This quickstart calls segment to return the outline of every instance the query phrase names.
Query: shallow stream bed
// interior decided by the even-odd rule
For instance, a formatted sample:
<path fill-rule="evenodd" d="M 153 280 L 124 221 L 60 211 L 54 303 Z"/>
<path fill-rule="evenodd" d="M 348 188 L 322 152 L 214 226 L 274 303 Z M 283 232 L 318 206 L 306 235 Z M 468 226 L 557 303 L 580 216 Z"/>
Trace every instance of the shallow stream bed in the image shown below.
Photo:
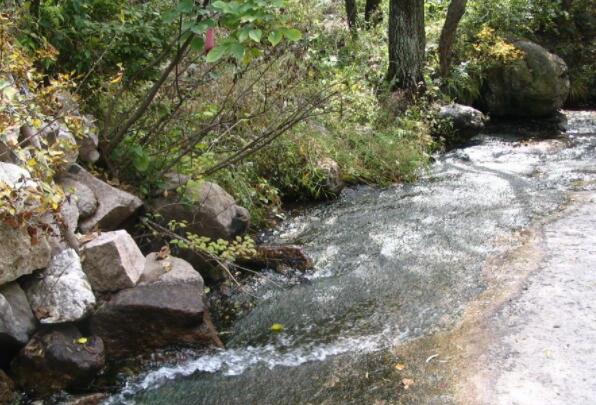
<path fill-rule="evenodd" d="M 572 210 L 578 195 L 592 197 L 596 188 L 596 112 L 567 112 L 569 123 L 568 133 L 546 139 L 530 137 L 520 131 L 510 129 L 480 135 L 468 146 L 441 156 L 416 183 L 381 189 L 362 187 L 345 191 L 337 202 L 313 208 L 285 223 L 268 237 L 271 242 L 303 243 L 316 262 L 316 271 L 300 275 L 301 283 L 284 284 L 281 277 L 271 274 L 272 282 L 260 282 L 251 293 L 257 296 L 255 308 L 232 324 L 226 350 L 200 355 L 180 363 L 161 367 L 130 380 L 108 403 L 167 404 L 330 404 L 419 403 L 424 404 L 475 403 L 470 383 L 471 358 L 490 345 L 485 335 L 476 329 L 504 309 L 505 302 L 518 295 L 526 279 L 540 270 L 552 242 L 544 237 L 545 227 L 556 234 L 552 224 Z M 271 333 L 273 323 L 283 324 L 283 333 Z"/>

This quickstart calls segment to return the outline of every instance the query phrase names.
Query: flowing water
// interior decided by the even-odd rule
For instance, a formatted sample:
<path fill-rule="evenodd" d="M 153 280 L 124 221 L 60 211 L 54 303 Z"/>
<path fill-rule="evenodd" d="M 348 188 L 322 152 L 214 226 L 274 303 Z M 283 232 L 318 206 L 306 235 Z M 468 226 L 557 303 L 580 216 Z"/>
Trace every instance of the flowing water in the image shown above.
<path fill-rule="evenodd" d="M 564 210 L 575 192 L 596 192 L 596 114 L 592 112 L 568 112 L 569 128 L 566 134 L 535 138 L 518 129 L 503 129 L 476 137 L 470 145 L 439 157 L 417 183 L 381 189 L 362 187 L 345 191 L 338 201 L 312 209 L 292 219 L 267 237 L 273 242 L 303 243 L 316 262 L 316 271 L 302 274 L 299 282 L 284 285 L 282 276 L 270 275 L 277 283 L 257 282 L 251 294 L 258 296 L 255 307 L 232 325 L 226 350 L 203 354 L 175 365 L 166 365 L 130 380 L 119 394 L 110 399 L 110 403 L 164 404 L 185 403 L 189 404 L 416 403 L 456 403 L 452 366 L 434 352 L 444 337 L 457 328 L 492 283 L 486 276 L 487 264 L 522 247 L 537 226 Z M 284 325 L 283 333 L 272 333 L 270 329 L 275 322 Z M 441 368 L 451 368 L 451 373 L 440 372 Z M 505 263 L 499 267 L 507 273 Z"/>

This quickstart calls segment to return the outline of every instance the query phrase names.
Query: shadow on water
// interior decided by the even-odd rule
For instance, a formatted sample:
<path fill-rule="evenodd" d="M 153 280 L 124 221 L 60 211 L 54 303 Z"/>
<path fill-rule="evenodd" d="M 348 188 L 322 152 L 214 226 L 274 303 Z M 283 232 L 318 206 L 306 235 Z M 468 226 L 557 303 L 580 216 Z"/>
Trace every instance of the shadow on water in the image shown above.
<path fill-rule="evenodd" d="M 310 209 L 302 215 L 287 222 L 267 237 L 272 242 L 301 242 L 315 259 L 317 271 L 303 275 L 309 282 L 283 288 L 269 283 L 259 283 L 251 293 L 259 297 L 254 309 L 233 324 L 227 350 L 199 356 L 174 366 L 166 366 L 129 381 L 121 394 L 112 398 L 111 403 L 168 404 L 179 402 L 198 404 L 395 403 L 408 397 L 408 382 L 394 365 L 401 361 L 395 349 L 413 342 L 416 338 L 437 336 L 455 326 L 469 303 L 486 289 L 482 269 L 487 259 L 516 247 L 519 241 L 512 236 L 560 209 L 573 189 L 596 189 L 596 114 L 588 112 L 569 112 L 569 131 L 565 136 L 545 140 L 521 138 L 514 133 L 480 135 L 473 144 L 440 157 L 418 183 L 382 189 L 363 187 L 345 191 L 339 201 Z M 438 379 L 423 403 L 451 403 L 452 397 L 444 382 Z M 284 324 L 284 331 L 278 335 L 270 332 L 272 323 Z"/>

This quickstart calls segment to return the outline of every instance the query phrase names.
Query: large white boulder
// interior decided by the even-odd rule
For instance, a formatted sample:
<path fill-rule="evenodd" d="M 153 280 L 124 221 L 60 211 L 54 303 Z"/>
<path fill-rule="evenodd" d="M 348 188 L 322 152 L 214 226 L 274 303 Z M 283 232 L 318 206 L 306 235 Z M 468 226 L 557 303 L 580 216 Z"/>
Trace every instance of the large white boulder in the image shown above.
<path fill-rule="evenodd" d="M 82 253 L 84 257 L 83 268 L 89 280 L 94 291 L 104 292 L 109 291 L 116 291 L 135 286 L 144 268 L 145 258 L 132 237 L 124 230 L 102 233 L 94 239 L 82 246 Z"/>
<path fill-rule="evenodd" d="M 25 290 L 30 304 L 36 316 L 42 324 L 51 324 L 77 321 L 85 317 L 95 304 L 96 300 L 86 275 L 83 271 L 79 257 L 73 249 L 67 249 L 54 256 L 48 268 L 42 272 L 35 278 L 25 284 Z"/>

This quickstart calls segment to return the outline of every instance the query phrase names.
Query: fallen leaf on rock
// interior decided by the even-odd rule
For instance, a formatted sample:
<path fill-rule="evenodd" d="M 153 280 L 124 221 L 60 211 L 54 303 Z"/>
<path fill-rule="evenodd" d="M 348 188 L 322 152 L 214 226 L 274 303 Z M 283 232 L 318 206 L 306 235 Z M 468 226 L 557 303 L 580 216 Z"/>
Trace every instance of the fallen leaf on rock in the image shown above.
<path fill-rule="evenodd" d="M 80 337 L 82 338 L 78 338 L 75 342 L 79 344 L 83 345 L 87 343 L 88 343 L 88 338 L 84 337 Z"/>

